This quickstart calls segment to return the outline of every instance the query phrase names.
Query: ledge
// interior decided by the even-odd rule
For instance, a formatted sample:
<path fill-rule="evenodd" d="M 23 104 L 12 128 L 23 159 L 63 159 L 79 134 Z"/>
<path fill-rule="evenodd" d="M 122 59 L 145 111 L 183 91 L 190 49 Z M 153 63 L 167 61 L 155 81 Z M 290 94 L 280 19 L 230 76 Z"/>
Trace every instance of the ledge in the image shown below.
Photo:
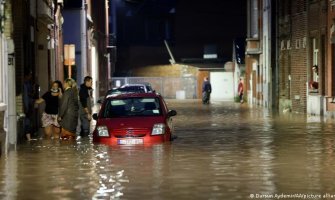
<path fill-rule="evenodd" d="M 246 38 L 246 41 L 260 41 L 259 37 L 255 38 Z"/>
<path fill-rule="evenodd" d="M 308 94 L 313 96 L 318 95 L 319 95 L 319 90 L 317 89 L 309 89 L 309 90 Z"/>
<path fill-rule="evenodd" d="M 0 102 L 0 111 L 6 111 L 7 107 L 7 105 L 3 103 Z"/>
<path fill-rule="evenodd" d="M 331 96 L 325 96 L 326 100 L 327 98 L 327 103 L 335 104 L 335 97 Z M 328 100 L 331 99 L 331 101 Z"/>
<path fill-rule="evenodd" d="M 262 50 L 258 49 L 246 49 L 248 50 L 244 53 L 247 55 L 257 55 L 262 54 Z"/>

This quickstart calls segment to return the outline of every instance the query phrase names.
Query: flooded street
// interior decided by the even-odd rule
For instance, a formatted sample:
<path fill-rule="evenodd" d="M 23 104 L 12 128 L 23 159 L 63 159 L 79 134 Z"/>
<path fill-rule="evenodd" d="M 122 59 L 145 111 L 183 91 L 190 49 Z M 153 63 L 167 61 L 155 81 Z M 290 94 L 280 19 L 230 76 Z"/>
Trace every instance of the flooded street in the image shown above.
<path fill-rule="evenodd" d="M 2 157 L 0 165 L 0 199 L 163 199 L 275 199 L 275 195 L 293 195 L 298 194 L 309 195 L 310 199 L 335 199 L 335 125 L 334 120 L 316 122 L 300 115 L 275 116 L 264 108 L 248 108 L 246 104 L 223 102 L 214 102 L 210 105 L 203 105 L 198 101 L 176 101 L 171 99 L 168 103 L 169 108 L 177 110 L 178 114 L 174 119 L 176 134 L 178 138 L 172 142 L 149 147 L 139 146 L 130 146 L 112 147 L 94 144 L 88 139 L 73 141 L 35 141 L 18 146 L 17 151 L 10 151 L 7 157 Z M 305 199 L 286 196 L 286 199 Z"/>

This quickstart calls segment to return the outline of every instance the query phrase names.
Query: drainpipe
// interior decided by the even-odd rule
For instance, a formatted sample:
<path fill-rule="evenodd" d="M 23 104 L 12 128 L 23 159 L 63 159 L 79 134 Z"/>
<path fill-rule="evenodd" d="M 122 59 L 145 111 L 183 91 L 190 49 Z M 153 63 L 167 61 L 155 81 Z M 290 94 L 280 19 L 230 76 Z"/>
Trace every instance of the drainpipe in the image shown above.
<path fill-rule="evenodd" d="M 8 124 L 7 131 L 6 146 L 6 150 L 7 152 L 8 148 L 14 146 L 14 149 L 16 149 L 17 139 L 17 120 L 16 99 L 16 88 L 15 67 L 14 62 L 15 64 L 14 49 L 14 41 L 12 40 L 7 40 L 7 51 L 4 55 L 8 55 L 8 66 L 7 70 L 8 84 L 7 86 L 8 90 L 7 89 L 8 95 L 7 93 L 8 101 Z"/>
<path fill-rule="evenodd" d="M 275 26 L 274 24 L 275 34 L 275 51 L 274 49 L 275 55 L 275 68 L 272 80 L 274 80 L 273 87 L 273 101 L 274 99 L 273 107 L 275 111 L 279 111 L 279 22 L 278 24 L 279 16 L 279 0 L 275 0 L 275 9 L 274 20 Z"/>
<path fill-rule="evenodd" d="M 86 18 L 86 0 L 82 0 L 81 19 L 81 73 L 81 77 L 77 77 L 77 81 L 83 79 L 87 74 L 87 37 Z"/>
<path fill-rule="evenodd" d="M 306 93 L 306 103 L 305 101 L 306 107 L 306 111 L 305 109 L 306 114 L 311 114 L 309 113 L 308 113 L 310 109 L 309 102 L 309 94 L 310 90 L 309 87 L 310 75 L 310 70 L 313 63 L 311 63 L 310 58 L 311 52 L 309 32 L 309 12 L 309 4 L 308 2 L 304 2 L 307 4 L 306 7 L 306 35 L 306 44 L 307 62 L 306 71 L 307 79 L 305 83 Z M 300 99 L 303 97 L 301 96 L 303 95 L 299 94 L 300 95 Z"/>
<path fill-rule="evenodd" d="M 54 38 L 54 53 L 55 57 L 54 59 L 55 63 L 54 68 L 55 66 L 54 79 L 52 80 L 59 80 L 58 69 L 59 68 L 58 55 L 59 43 L 55 43 L 59 41 L 58 34 L 58 24 L 57 22 L 58 18 L 58 14 L 57 14 L 60 8 L 57 2 L 54 6 L 53 14 L 54 24 L 53 30 Z"/>

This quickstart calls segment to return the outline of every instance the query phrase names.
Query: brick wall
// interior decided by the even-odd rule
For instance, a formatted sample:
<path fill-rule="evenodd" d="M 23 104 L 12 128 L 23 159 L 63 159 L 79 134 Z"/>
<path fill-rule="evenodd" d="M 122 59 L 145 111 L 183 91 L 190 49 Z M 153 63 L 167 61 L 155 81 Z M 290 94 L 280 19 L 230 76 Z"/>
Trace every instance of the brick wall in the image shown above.
<path fill-rule="evenodd" d="M 291 24 L 292 22 L 291 46 L 291 50 L 290 48 L 291 54 L 291 66 L 289 66 L 291 69 L 291 86 L 292 86 L 291 90 L 292 110 L 293 112 L 304 113 L 306 112 L 306 107 L 307 101 L 306 94 L 307 72 L 307 46 L 303 45 L 299 47 L 296 46 L 296 41 L 303 40 L 307 37 L 307 15 L 305 11 L 298 13 L 293 13 L 292 19 Z"/>
<path fill-rule="evenodd" d="M 321 0 L 312 1 L 300 0 L 285 1 L 290 6 L 279 5 L 279 9 L 281 14 L 279 18 L 279 64 L 280 68 L 279 72 L 280 82 L 279 95 L 281 100 L 289 100 L 292 104 L 292 112 L 306 113 L 307 109 L 307 84 L 311 79 L 311 70 L 313 63 L 313 50 L 312 39 L 316 38 L 318 42 L 319 52 L 318 56 L 319 72 L 319 90 L 318 94 L 324 94 L 326 89 L 325 78 L 327 32 L 327 5 L 325 1 Z M 289 79 L 289 74 L 291 78 L 291 82 Z"/>
<path fill-rule="evenodd" d="M 324 1 L 291 0 L 293 1 L 285 1 L 290 5 L 287 7 L 279 6 L 280 13 L 284 13 L 279 20 L 279 47 L 280 85 L 279 92 L 281 101 L 290 101 L 292 111 L 299 113 L 306 113 L 307 109 L 307 84 L 310 79 L 310 71 L 313 59 L 313 53 L 312 38 L 314 37 L 318 39 L 319 53 L 318 59 L 321 66 L 325 65 L 325 49 L 321 49 L 323 40 L 325 40 L 326 20 L 326 13 Z M 324 78 L 322 78 L 322 74 L 324 74 L 324 67 L 319 70 L 320 89 L 319 93 L 323 93 L 325 87 L 324 84 Z"/>
<path fill-rule="evenodd" d="M 191 74 L 194 76 L 198 75 L 197 74 L 197 68 L 190 66 L 176 64 L 172 65 L 158 65 L 142 67 L 137 68 L 133 69 L 132 74 L 133 76 L 142 77 L 181 77 L 183 73 Z"/>
<path fill-rule="evenodd" d="M 280 1 L 278 8 L 280 13 L 278 21 L 278 30 L 279 34 L 278 43 L 278 47 L 277 51 L 279 56 L 278 61 L 279 68 L 278 72 L 279 80 L 279 102 L 289 102 L 291 101 L 291 84 L 290 80 L 291 72 L 291 51 L 287 47 L 288 42 L 291 41 L 291 9 L 292 5 L 291 1 L 286 0 L 284 1 Z M 291 103 L 285 103 L 282 105 L 279 103 L 279 110 L 291 108 Z"/>
<path fill-rule="evenodd" d="M 326 76 L 327 81 L 326 86 L 326 96 L 335 96 L 335 64 L 334 66 L 335 58 L 335 43 L 334 45 L 335 37 L 335 33 L 331 31 L 334 24 L 335 14 L 335 6 L 330 6 L 329 4 L 328 9 L 328 14 L 329 12 L 328 19 L 328 26 L 327 30 L 331 30 L 330 31 L 329 37 L 330 35 L 329 42 L 327 48 L 327 69 L 325 73 L 326 73 L 327 77 Z"/>

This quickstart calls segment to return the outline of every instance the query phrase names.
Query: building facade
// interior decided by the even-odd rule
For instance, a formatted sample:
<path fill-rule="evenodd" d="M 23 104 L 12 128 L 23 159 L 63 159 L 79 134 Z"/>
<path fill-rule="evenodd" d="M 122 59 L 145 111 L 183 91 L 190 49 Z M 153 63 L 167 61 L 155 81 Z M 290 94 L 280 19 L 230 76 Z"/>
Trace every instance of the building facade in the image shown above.
<path fill-rule="evenodd" d="M 81 83 L 83 76 L 97 74 L 95 81 L 101 84 L 96 88 L 103 88 L 104 91 L 108 89 L 108 69 L 109 71 L 107 46 L 108 40 L 108 0 L 98 1 L 34 0 L 1 0 L 0 5 L 0 108 L 0 141 L 2 149 L 6 150 L 10 147 L 16 145 L 20 140 L 24 140 L 23 113 L 23 102 L 22 98 L 24 77 L 24 73 L 28 71 L 32 72 L 34 85 L 37 92 L 34 98 L 38 98 L 45 92 L 49 90 L 50 82 L 54 80 L 58 80 L 62 81 L 66 78 L 66 69 L 64 65 L 64 53 L 63 44 L 67 42 L 68 37 L 62 36 L 67 34 L 74 35 L 78 31 L 79 43 L 76 54 L 81 56 L 78 62 L 79 77 Z M 35 108 L 34 121 L 33 119 L 34 132 L 39 132 L 39 108 Z M 79 3 L 79 9 L 67 8 L 68 13 L 64 9 L 64 4 L 69 3 Z M 66 17 L 69 19 L 70 27 L 66 27 Z M 101 89 L 96 91 L 96 97 L 100 96 Z M 71 10 L 76 14 L 72 20 Z M 83 16 L 86 20 L 81 20 Z M 38 137 L 40 133 L 34 135 Z M 69 14 L 70 12 L 70 16 L 63 16 Z M 81 53 L 84 49 L 85 53 Z"/>
<path fill-rule="evenodd" d="M 334 103 L 334 60 L 333 48 L 334 18 L 334 1 L 320 0 L 248 0 L 248 25 L 246 57 L 246 84 L 248 95 L 248 102 L 252 105 L 261 105 L 267 107 L 272 107 L 285 112 L 291 111 L 295 113 L 301 113 L 311 115 L 334 115 L 335 108 Z"/>
<path fill-rule="evenodd" d="M 112 75 L 111 67 L 112 59 L 110 55 L 112 53 L 109 48 L 109 12 L 109 5 L 107 0 L 91 0 L 89 4 L 90 6 L 90 12 L 92 17 L 93 25 L 90 29 L 89 52 L 90 57 L 90 61 L 92 68 L 92 77 L 95 82 L 94 87 L 95 89 L 94 96 L 97 100 L 100 96 L 104 96 L 110 87 L 109 85 Z"/>
<path fill-rule="evenodd" d="M 8 141 L 13 142 L 15 138 L 16 134 L 16 116 L 15 93 L 11 91 L 15 91 L 15 70 L 14 49 L 13 34 L 12 1 L 0 1 L 0 155 L 4 153 L 7 149 L 8 145 Z M 10 138 L 7 136 L 9 135 L 13 136 Z"/>
<path fill-rule="evenodd" d="M 327 24 L 327 30 L 329 38 L 326 41 L 326 60 L 325 65 L 326 63 L 325 72 L 325 97 L 324 112 L 326 116 L 329 116 L 333 118 L 335 117 L 335 1 L 331 0 L 328 4 L 328 10 L 327 8 L 328 13 Z"/>
<path fill-rule="evenodd" d="M 279 94 L 280 110 L 288 109 L 296 113 L 305 113 L 311 115 L 324 115 L 324 103 L 327 85 L 326 80 L 327 51 L 326 44 L 328 44 L 327 22 L 328 12 L 327 10 L 328 2 L 324 0 L 315 0 L 311 1 L 301 0 L 295 0 L 293 1 L 279 1 L 278 28 L 279 32 L 278 43 L 280 44 L 278 49 L 280 72 L 279 70 L 280 83 Z"/>
<path fill-rule="evenodd" d="M 72 69 L 73 78 L 77 81 L 78 84 L 82 83 L 85 76 L 92 76 L 93 80 L 93 86 L 94 90 L 93 95 L 95 101 L 106 93 L 109 88 L 108 84 L 111 77 L 110 66 L 111 59 L 110 58 L 108 49 L 109 31 L 108 27 L 109 23 L 108 18 L 109 14 L 108 9 L 108 0 L 75 0 L 69 1 L 70 0 L 64 2 L 64 9 L 62 13 L 64 17 L 63 34 L 63 38 L 64 44 L 75 44 L 75 65 Z M 64 66 L 65 72 L 67 72 L 67 66 Z M 67 77 L 67 73 L 65 73 L 65 77 Z"/>
<path fill-rule="evenodd" d="M 275 16 L 276 2 L 271 0 L 249 0 L 247 7 L 248 25 L 247 29 L 246 50 L 246 56 L 245 60 L 246 64 L 246 68 L 245 81 L 247 93 L 246 94 L 249 105 L 259 105 L 270 108 L 276 107 L 277 103 L 276 98 L 277 89 L 275 83 L 277 82 L 275 74 L 276 74 L 277 66 L 275 58 L 276 36 Z"/>

